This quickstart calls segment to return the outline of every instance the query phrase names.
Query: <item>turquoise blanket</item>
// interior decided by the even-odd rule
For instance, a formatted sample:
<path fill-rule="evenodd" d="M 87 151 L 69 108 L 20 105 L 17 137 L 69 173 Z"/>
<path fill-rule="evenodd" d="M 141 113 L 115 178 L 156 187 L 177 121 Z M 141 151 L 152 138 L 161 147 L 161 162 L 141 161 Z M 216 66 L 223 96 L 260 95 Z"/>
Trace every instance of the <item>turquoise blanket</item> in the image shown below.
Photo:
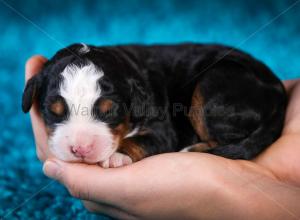
<path fill-rule="evenodd" d="M 93 215 L 84 210 L 79 200 L 73 199 L 63 187 L 47 178 L 43 175 L 40 162 L 36 158 L 34 143 L 29 116 L 22 114 L 20 106 L 24 77 L 24 65 L 27 58 L 34 54 L 43 54 L 48 57 L 52 55 L 60 48 L 75 42 L 82 42 L 98 45 L 132 43 L 147 43 L 208 42 L 221 43 L 238 47 L 250 53 L 264 62 L 282 79 L 295 78 L 300 76 L 300 4 L 292 5 L 296 0 L 261 0 L 243 1 L 231 0 L 217 1 L 207 0 L 203 1 L 179 0 L 170 1 L 154 0 L 72 1 L 4 0 L 0 0 L 0 7 L 0 132 L 0 216 L 13 219 L 106 219 L 106 217 Z"/>

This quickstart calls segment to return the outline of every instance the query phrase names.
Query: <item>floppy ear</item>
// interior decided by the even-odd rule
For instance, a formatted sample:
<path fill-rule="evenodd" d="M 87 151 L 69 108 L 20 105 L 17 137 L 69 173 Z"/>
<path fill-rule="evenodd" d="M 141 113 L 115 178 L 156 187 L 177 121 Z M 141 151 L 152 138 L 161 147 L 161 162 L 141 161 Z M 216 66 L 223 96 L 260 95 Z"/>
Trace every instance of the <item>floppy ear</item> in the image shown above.
<path fill-rule="evenodd" d="M 140 121 L 140 119 L 146 117 L 147 115 L 147 111 L 150 109 L 146 109 L 149 107 L 151 95 L 146 85 L 143 85 L 143 83 L 139 81 L 134 79 L 130 79 L 129 81 L 130 87 L 130 92 L 131 100 L 130 104 L 131 112 L 131 120 L 134 121 Z"/>
<path fill-rule="evenodd" d="M 39 73 L 27 81 L 23 94 L 22 99 L 22 109 L 24 113 L 30 112 L 29 111 L 34 101 L 38 96 L 39 95 L 42 84 L 42 78 L 40 73 Z"/>

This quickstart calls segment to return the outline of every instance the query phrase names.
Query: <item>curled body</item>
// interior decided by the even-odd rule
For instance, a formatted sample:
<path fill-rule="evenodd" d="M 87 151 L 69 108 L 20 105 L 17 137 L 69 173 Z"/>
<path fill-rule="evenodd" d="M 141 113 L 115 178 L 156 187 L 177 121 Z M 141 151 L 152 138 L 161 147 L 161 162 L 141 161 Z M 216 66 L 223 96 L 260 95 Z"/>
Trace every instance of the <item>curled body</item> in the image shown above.
<path fill-rule="evenodd" d="M 107 46 L 98 47 L 84 44 L 74 44 L 57 52 L 45 65 L 41 72 L 28 81 L 23 94 L 22 107 L 24 112 L 28 112 L 33 102 L 37 101 L 49 134 L 49 146 L 54 155 L 63 160 L 76 162 L 97 163 L 104 167 L 116 167 L 126 165 L 152 155 L 168 152 L 181 151 L 190 151 L 205 152 L 233 159 L 251 159 L 261 152 L 278 138 L 282 129 L 287 101 L 283 86 L 278 78 L 264 64 L 245 53 L 232 48 L 220 45 L 190 44 L 145 46 L 141 45 Z"/>

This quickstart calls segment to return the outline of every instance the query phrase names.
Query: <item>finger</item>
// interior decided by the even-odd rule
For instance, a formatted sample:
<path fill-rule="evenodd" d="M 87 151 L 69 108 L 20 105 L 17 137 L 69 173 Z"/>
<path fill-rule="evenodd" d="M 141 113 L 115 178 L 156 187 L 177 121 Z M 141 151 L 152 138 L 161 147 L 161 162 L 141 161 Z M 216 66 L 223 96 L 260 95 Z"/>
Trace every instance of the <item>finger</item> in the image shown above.
<path fill-rule="evenodd" d="M 290 134 L 299 135 L 300 133 L 300 125 L 299 127 L 300 121 L 300 105 L 299 101 L 300 93 L 300 82 L 298 81 L 293 87 L 289 97 L 289 101 L 288 106 L 286 111 L 285 124 L 283 131 L 283 134 Z"/>
<path fill-rule="evenodd" d="M 44 161 L 48 156 L 49 155 L 47 143 L 48 137 L 46 130 L 46 127 L 43 120 L 42 119 L 39 112 L 37 103 L 35 101 L 30 111 L 30 115 L 34 134 L 36 145 L 36 150 L 39 160 Z M 32 57 L 26 62 L 25 71 L 25 79 L 26 81 L 32 77 L 40 71 L 47 60 L 47 59 L 42 56 L 38 55 Z"/>
<path fill-rule="evenodd" d="M 40 55 L 35 55 L 28 59 L 25 66 L 25 78 L 26 82 L 40 71 L 45 63 L 46 63 L 47 59 L 44 57 Z"/>
<path fill-rule="evenodd" d="M 294 86 L 298 83 L 296 82 L 299 82 L 299 80 L 285 80 L 284 79 L 283 84 L 288 94 L 290 94 L 291 90 L 293 90 Z"/>
<path fill-rule="evenodd" d="M 97 203 L 85 200 L 82 201 L 82 202 L 84 206 L 87 210 L 91 212 L 105 215 L 118 219 L 138 219 L 131 215 L 126 212 L 112 206 L 104 204 Z"/>
<path fill-rule="evenodd" d="M 71 195 L 77 198 L 105 203 L 110 205 L 115 204 L 120 204 L 125 201 L 123 197 L 126 197 L 126 191 L 128 180 L 131 176 L 122 168 L 108 169 L 104 169 L 100 167 L 95 165 L 91 165 L 76 163 L 69 163 L 61 161 L 57 159 L 50 159 L 45 162 L 43 167 L 44 173 L 48 176 L 57 180 L 67 187 Z"/>
<path fill-rule="evenodd" d="M 50 153 L 48 147 L 48 136 L 46 127 L 44 122 L 41 116 L 36 103 L 34 103 L 30 111 L 30 114 L 33 131 L 36 145 L 36 150 L 39 160 L 43 161 L 47 159 L 50 155 Z"/>

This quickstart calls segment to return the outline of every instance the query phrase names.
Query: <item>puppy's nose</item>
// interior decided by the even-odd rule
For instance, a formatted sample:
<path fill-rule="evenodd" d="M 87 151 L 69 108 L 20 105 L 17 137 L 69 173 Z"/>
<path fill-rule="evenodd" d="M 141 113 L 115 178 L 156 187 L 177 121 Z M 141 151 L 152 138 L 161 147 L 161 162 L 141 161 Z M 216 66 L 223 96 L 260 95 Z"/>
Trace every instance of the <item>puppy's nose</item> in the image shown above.
<path fill-rule="evenodd" d="M 84 157 L 88 155 L 91 151 L 92 150 L 92 146 L 90 145 L 86 146 L 71 146 L 71 150 L 73 154 L 77 157 Z"/>

